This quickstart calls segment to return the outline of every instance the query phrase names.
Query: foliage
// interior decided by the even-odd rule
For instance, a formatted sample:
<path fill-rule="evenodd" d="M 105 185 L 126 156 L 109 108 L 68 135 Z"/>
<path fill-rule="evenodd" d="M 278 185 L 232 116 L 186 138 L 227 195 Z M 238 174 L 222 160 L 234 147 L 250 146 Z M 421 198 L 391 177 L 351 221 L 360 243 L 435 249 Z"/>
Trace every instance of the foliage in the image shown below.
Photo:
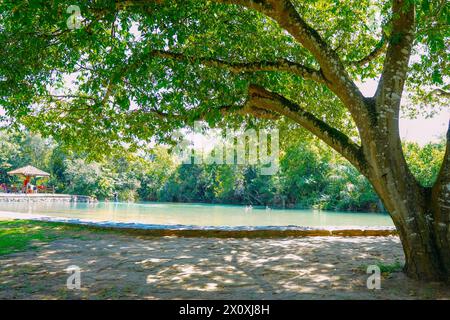
<path fill-rule="evenodd" d="M 354 167 L 337 163 L 337 164 L 333 165 L 327 176 L 328 182 L 322 195 L 319 203 L 321 208 L 326 209 L 349 210 L 357 210 L 374 211 L 383 210 L 381 202 L 376 195 L 367 179 L 358 173 L 358 172 Z"/>
<path fill-rule="evenodd" d="M 1 171 L 0 182 L 13 182 L 6 172 L 22 165 L 32 164 L 51 173 L 51 178 L 45 183 L 56 188 L 56 192 L 95 196 L 100 199 L 113 199 L 115 194 L 122 201 L 204 202 L 211 203 L 248 204 L 264 206 L 318 208 L 333 210 L 377 211 L 383 208 L 367 179 L 354 168 L 318 140 L 304 135 L 302 139 L 287 139 L 281 142 L 280 169 L 278 173 L 272 176 L 259 175 L 259 165 L 179 165 L 167 147 L 155 146 L 146 152 L 121 152 L 105 158 L 101 161 L 89 161 L 84 154 L 71 153 L 50 140 L 43 139 L 36 134 L 0 131 Z M 421 183 L 426 186 L 431 185 L 436 176 L 443 157 L 444 147 L 443 143 L 426 145 L 422 147 L 414 143 L 406 143 L 404 147 L 406 156 L 411 169 Z M 301 137 L 300 133 L 295 133 L 295 137 Z"/>
<path fill-rule="evenodd" d="M 439 143 L 431 143 L 421 147 L 416 143 L 409 143 L 404 145 L 405 156 L 411 171 L 423 186 L 430 187 L 433 185 L 439 172 L 440 165 L 444 156 L 445 150 L 445 142 Z"/>
<path fill-rule="evenodd" d="M 18 132 L 10 131 L 0 130 L 0 178 L 2 181 L 12 183 L 17 182 L 17 178 L 7 175 L 7 172 L 13 169 L 27 165 L 31 163 L 45 171 L 50 170 L 49 161 L 55 144 L 49 139 L 44 139 L 39 135 L 22 134 Z"/>
<path fill-rule="evenodd" d="M 411 103 L 405 105 L 405 109 L 413 116 L 419 113 L 424 113 L 431 116 L 439 108 L 448 107 L 448 100 L 450 93 L 450 45 L 449 40 L 450 32 L 450 2 L 445 0 L 420 0 L 416 16 L 418 22 L 417 29 L 417 37 L 415 43 L 413 60 L 411 66 L 411 71 L 408 78 L 408 82 L 409 96 Z"/>
<path fill-rule="evenodd" d="M 307 110 L 321 117 L 325 116 L 329 124 L 349 134 L 354 133 L 354 125 L 342 104 L 328 88 L 288 73 L 278 72 L 235 73 L 219 67 L 206 67 L 202 60 L 211 58 L 225 60 L 230 63 L 287 60 L 316 68 L 317 62 L 308 51 L 276 23 L 258 12 L 241 7 L 200 0 L 166 1 L 162 5 L 155 1 L 127 1 L 127 5 L 121 6 L 112 1 L 78 1 L 82 17 L 81 28 L 70 30 L 66 24 L 70 14 L 65 10 L 74 3 L 68 0 L 41 1 L 2 1 L 0 5 L 0 100 L 9 121 L 13 124 L 23 123 L 32 129 L 85 150 L 101 153 L 121 147 L 123 142 L 134 145 L 140 140 L 166 139 L 173 130 L 188 125 L 202 113 L 210 125 L 236 125 L 244 123 L 251 126 L 259 121 L 248 117 L 235 114 L 223 116 L 218 107 L 240 105 L 245 98 L 248 84 L 255 81 L 298 102 Z M 383 60 L 378 58 L 363 66 L 350 64 L 367 55 L 380 44 L 383 34 L 389 37 L 392 26 L 392 14 L 389 1 L 357 0 L 338 1 L 292 1 L 297 10 L 310 25 L 315 28 L 348 67 L 348 72 L 358 81 L 378 76 Z M 420 84 L 446 89 L 448 85 L 448 40 L 449 2 L 444 0 L 416 0 L 418 34 L 415 43 L 416 56 L 408 82 L 411 91 L 421 88 Z M 180 60 L 154 55 L 155 50 L 165 50 L 186 55 L 188 59 Z"/>

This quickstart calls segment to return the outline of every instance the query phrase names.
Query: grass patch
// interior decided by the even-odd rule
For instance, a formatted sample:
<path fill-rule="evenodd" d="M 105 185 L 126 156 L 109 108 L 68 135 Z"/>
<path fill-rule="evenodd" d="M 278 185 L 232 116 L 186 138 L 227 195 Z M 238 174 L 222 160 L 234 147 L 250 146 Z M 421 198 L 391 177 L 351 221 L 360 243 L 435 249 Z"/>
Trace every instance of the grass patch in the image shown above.
<path fill-rule="evenodd" d="M 390 264 L 386 264 L 380 263 L 376 265 L 380 268 L 381 273 L 389 274 L 392 273 L 402 271 L 403 267 L 403 264 L 398 261 L 394 262 L 396 263 Z"/>
<path fill-rule="evenodd" d="M 22 251 L 30 250 L 39 248 L 39 243 L 46 243 L 63 238 L 75 238 L 82 239 L 87 237 L 92 238 L 92 236 L 100 236 L 103 234 L 112 234 L 134 236 L 146 236 L 146 230 L 135 230 L 89 225 L 83 225 L 58 222 L 50 222 L 27 220 L 12 220 L 0 221 L 0 256 Z M 161 236 L 165 235 L 163 230 L 154 234 L 150 233 L 150 237 Z"/>
<path fill-rule="evenodd" d="M 39 243 L 47 243 L 62 238 L 76 238 L 81 237 L 85 230 L 84 226 L 70 225 L 59 223 L 22 220 L 13 220 L 11 221 L 0 221 L 0 256 L 16 252 L 39 248 Z"/>
<path fill-rule="evenodd" d="M 27 220 L 12 220 L 0 221 L 0 256 L 22 251 L 37 249 L 40 244 L 49 242 L 63 238 L 75 238 L 82 239 L 87 237 L 100 236 L 103 234 L 112 234 L 134 236 L 146 236 L 146 230 L 134 230 L 88 225 L 81 225 L 59 222 L 50 222 Z M 157 231 L 156 234 L 150 234 L 152 237 L 165 235 L 163 231 Z"/>
<path fill-rule="evenodd" d="M 403 267 L 403 264 L 398 261 L 398 260 L 391 264 L 378 263 L 374 264 L 380 268 L 381 275 L 382 274 L 386 276 L 390 275 L 392 273 L 398 272 L 402 271 Z M 365 273 L 369 265 L 364 265 L 360 267 L 361 272 Z"/>

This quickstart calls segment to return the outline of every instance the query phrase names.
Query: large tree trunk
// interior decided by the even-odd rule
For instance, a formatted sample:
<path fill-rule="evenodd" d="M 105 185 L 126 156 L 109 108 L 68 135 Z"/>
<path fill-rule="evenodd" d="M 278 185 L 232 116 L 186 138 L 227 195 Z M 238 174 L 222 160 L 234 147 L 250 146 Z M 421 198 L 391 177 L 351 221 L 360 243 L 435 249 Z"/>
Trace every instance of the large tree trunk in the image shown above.
<path fill-rule="evenodd" d="M 366 152 L 370 165 L 368 177 L 391 216 L 401 239 L 405 255 L 405 271 L 407 275 L 417 279 L 450 282 L 450 231 L 449 227 L 450 207 L 450 169 L 449 144 L 450 127 L 447 142 L 447 148 L 442 167 L 435 184 L 432 188 L 425 188 L 420 185 L 409 170 L 402 152 L 400 139 L 397 130 L 391 131 L 387 130 L 388 135 L 378 132 L 378 138 Z"/>
<path fill-rule="evenodd" d="M 443 224 L 436 219 L 436 212 L 430 202 L 429 194 L 419 195 L 415 197 L 412 193 L 409 197 L 411 202 L 406 205 L 408 211 L 404 212 L 400 212 L 400 217 L 395 216 L 393 219 L 400 236 L 405 255 L 405 272 L 411 277 L 423 280 L 450 281 L 450 250 L 449 241 L 448 224 Z M 404 210 L 399 208 L 396 210 Z"/>
<path fill-rule="evenodd" d="M 398 17 L 392 21 L 395 35 L 390 37 L 383 70 L 375 97 L 366 100 L 366 108 L 372 111 L 372 118 L 370 123 L 365 126 L 358 126 L 360 133 L 364 155 L 368 165 L 366 177 L 370 180 L 391 216 L 400 236 L 406 258 L 405 271 L 411 277 L 423 280 L 450 281 L 450 244 L 449 221 L 450 195 L 449 132 L 447 136 L 447 148 L 441 171 L 433 188 L 426 188 L 421 186 L 410 171 L 403 154 L 399 130 L 400 104 L 408 69 L 409 60 L 412 48 L 415 31 L 415 12 L 414 7 L 411 3 L 400 0 L 393 0 L 393 10 L 398 13 Z"/>
<path fill-rule="evenodd" d="M 421 280 L 450 281 L 450 250 L 449 241 L 448 224 L 443 224 L 436 219 L 436 214 L 435 205 L 430 204 L 430 194 L 427 189 L 424 194 L 407 194 L 408 202 L 405 207 L 407 211 L 400 211 L 405 209 L 397 207 L 398 216 L 394 216 L 393 219 L 400 236 L 405 255 L 405 271 L 408 276 Z"/>

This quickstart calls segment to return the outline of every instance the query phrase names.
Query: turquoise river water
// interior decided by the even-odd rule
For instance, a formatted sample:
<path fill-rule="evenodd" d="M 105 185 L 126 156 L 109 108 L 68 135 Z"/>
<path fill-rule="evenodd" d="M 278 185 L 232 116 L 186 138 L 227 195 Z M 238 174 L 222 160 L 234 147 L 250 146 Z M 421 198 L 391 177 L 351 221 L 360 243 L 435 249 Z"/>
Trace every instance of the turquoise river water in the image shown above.
<path fill-rule="evenodd" d="M 242 206 L 200 204 L 154 203 L 109 203 L 101 202 L 96 204 L 76 203 L 36 203 L 32 204 L 22 203 L 0 203 L 0 211 L 19 212 L 31 214 L 39 214 L 52 217 L 98 221 L 168 225 L 222 226 L 293 226 L 316 227 L 339 226 L 367 226 L 371 227 L 394 226 L 388 214 L 378 213 L 343 212 L 288 209 L 284 210 L 278 209 L 254 208 L 250 209 Z"/>

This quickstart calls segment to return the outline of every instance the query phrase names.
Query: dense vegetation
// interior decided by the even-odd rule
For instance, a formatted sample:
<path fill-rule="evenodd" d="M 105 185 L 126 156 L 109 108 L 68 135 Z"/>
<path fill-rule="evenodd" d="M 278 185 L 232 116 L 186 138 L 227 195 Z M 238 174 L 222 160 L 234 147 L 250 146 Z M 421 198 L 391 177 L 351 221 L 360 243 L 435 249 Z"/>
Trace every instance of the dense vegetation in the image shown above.
<path fill-rule="evenodd" d="M 363 210 L 375 211 L 383 209 L 381 203 L 367 180 L 352 166 L 320 142 L 307 137 L 301 141 L 290 144 L 282 141 L 283 147 L 280 156 L 280 170 L 276 175 L 268 176 L 260 175 L 258 166 L 250 165 L 183 165 L 177 163 L 167 147 L 158 146 L 145 153 L 120 152 L 96 161 L 91 161 L 83 154 L 67 150 L 50 139 L 44 139 L 38 135 L 1 131 L 0 136 L 0 183 L 19 183 L 18 178 L 7 176 L 7 170 L 30 164 L 52 173 L 51 178 L 47 181 L 36 181 L 54 187 L 59 192 L 94 196 L 100 199 L 112 199 L 116 191 L 121 201 L 139 201 L 196 202 L 264 205 L 283 207 L 312 207 L 335 210 Z M 409 142 L 404 148 L 412 171 L 424 185 L 431 185 L 435 179 L 444 150 L 444 144 L 429 144 L 423 147 Z"/>

